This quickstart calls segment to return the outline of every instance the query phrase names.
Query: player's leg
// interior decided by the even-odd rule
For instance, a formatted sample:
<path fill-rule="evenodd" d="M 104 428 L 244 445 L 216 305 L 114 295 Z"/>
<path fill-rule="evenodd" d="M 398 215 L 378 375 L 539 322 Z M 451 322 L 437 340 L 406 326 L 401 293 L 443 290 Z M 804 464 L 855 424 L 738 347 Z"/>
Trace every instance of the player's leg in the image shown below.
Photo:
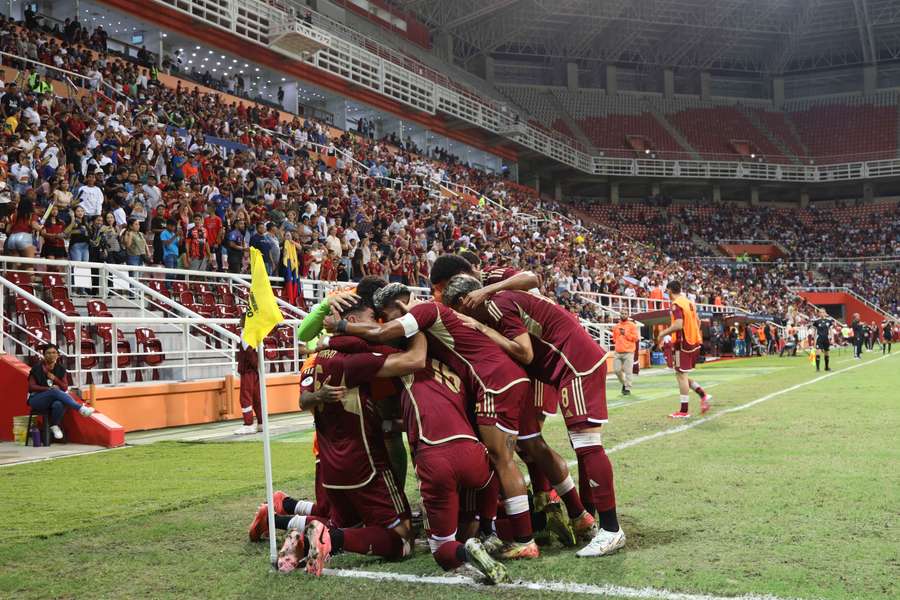
<path fill-rule="evenodd" d="M 519 442 L 536 464 L 539 470 L 547 475 L 554 488 L 565 503 L 568 517 L 573 519 L 581 516 L 585 511 L 565 460 L 548 445 L 541 435 L 537 434 Z M 557 537 L 564 546 L 575 546 L 575 536 L 568 523 L 569 519 L 564 516 L 558 503 L 545 504 L 543 508 L 547 518 L 547 526 Z M 535 504 L 535 510 L 539 509 Z"/>
<path fill-rule="evenodd" d="M 613 553 L 625 544 L 625 535 L 618 523 L 616 508 L 612 466 L 602 444 L 601 427 L 586 426 L 570 431 L 570 437 L 590 489 L 593 502 L 596 507 L 600 527 L 587 546 L 575 554 L 580 557 L 599 556 Z"/>
<path fill-rule="evenodd" d="M 258 374 L 255 371 L 242 374 L 240 378 L 240 385 L 239 400 L 242 413 L 243 425 L 233 432 L 238 435 L 244 435 L 256 433 L 257 429 L 254 425 L 254 399 L 259 396 L 259 383 Z"/>
<path fill-rule="evenodd" d="M 633 352 L 623 353 L 623 386 L 624 387 L 623 394 L 628 396 L 631 392 L 634 373 L 634 367 L 635 361 Z"/>
<path fill-rule="evenodd" d="M 538 550 L 536 544 L 534 544 L 526 486 L 521 473 L 513 460 L 516 441 L 516 435 L 500 429 L 497 425 L 483 425 L 479 423 L 479 431 L 482 441 L 487 448 L 504 498 L 503 505 L 512 527 L 515 545 L 528 550 L 520 554 L 522 558 L 538 557 Z M 517 558 L 520 556 L 510 556 L 510 558 Z"/>
<path fill-rule="evenodd" d="M 826 341 L 823 346 L 823 350 L 825 371 L 831 371 L 830 366 L 830 358 L 829 354 L 830 348 L 830 342 Z M 817 368 L 818 366 L 818 360 L 817 362 Z"/>
<path fill-rule="evenodd" d="M 522 444 L 523 440 L 539 436 L 543 426 L 544 418 L 542 410 L 543 404 L 544 384 L 537 381 L 532 381 L 530 393 L 533 401 L 522 408 L 519 417 L 519 433 L 517 447 L 517 453 L 527 468 L 535 500 L 536 510 L 542 511 L 544 506 L 550 501 L 549 495 L 552 489 L 551 483 L 547 473 L 542 469 Z"/>
<path fill-rule="evenodd" d="M 460 499 L 458 489 L 463 488 L 466 493 L 473 484 L 482 487 L 488 484 L 491 477 L 486 453 L 483 444 L 468 440 L 461 440 L 447 445 L 423 449 L 416 456 L 416 472 L 419 478 L 421 495 L 428 519 L 428 543 L 436 562 L 445 570 L 455 569 L 465 563 L 469 563 L 483 574 L 491 584 L 509 579 L 505 568 L 493 559 L 477 538 L 469 538 L 463 543 L 457 541 Z"/>

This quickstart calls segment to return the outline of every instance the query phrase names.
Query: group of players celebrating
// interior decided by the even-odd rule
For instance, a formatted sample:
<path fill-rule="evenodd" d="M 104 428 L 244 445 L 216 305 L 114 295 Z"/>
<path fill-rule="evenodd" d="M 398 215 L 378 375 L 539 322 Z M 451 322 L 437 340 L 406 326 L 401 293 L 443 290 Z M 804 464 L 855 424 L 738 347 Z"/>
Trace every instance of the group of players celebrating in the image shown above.
<path fill-rule="evenodd" d="M 306 318 L 320 318 L 330 337 L 319 340 L 316 353 L 306 360 L 301 375 L 301 407 L 314 413 L 317 453 L 315 502 L 297 500 L 277 491 L 273 498 L 276 528 L 288 531 L 276 565 L 285 573 L 302 567 L 318 576 L 332 555 L 345 551 L 397 560 L 410 555 L 413 543 L 411 512 L 404 489 L 405 456 L 390 452 L 383 433 L 390 429 L 391 405 L 397 401 L 420 490 L 428 545 L 437 563 L 447 571 L 467 565 L 478 570 L 489 584 L 508 579 L 502 560 L 538 558 L 534 527 L 543 527 L 565 546 L 584 544 L 575 554 L 580 557 L 606 556 L 625 546 L 625 537 L 617 518 L 612 466 L 603 448 L 601 430 L 606 421 L 606 350 L 590 337 L 573 314 L 537 293 L 538 279 L 530 273 L 501 268 L 479 271 L 477 258 L 445 254 L 432 268 L 433 301 L 415 301 L 407 286 L 370 277 L 360 282 L 355 292 L 330 303 L 331 314 L 324 317 L 318 307 Z M 565 460 L 542 438 L 544 416 L 561 412 L 577 459 L 579 486 L 575 484 Z M 268 537 L 268 505 L 260 505 L 248 533 L 253 541 Z M 517 452 L 528 467 L 533 493 L 529 499 L 525 478 L 514 461 Z"/>

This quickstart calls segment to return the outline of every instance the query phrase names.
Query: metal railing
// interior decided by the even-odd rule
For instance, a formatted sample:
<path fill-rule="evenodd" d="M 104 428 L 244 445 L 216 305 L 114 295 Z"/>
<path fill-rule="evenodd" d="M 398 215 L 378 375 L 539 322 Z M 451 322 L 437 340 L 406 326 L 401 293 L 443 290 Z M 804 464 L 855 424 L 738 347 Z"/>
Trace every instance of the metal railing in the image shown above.
<path fill-rule="evenodd" d="M 657 299 L 607 294 L 583 291 L 578 291 L 574 293 L 582 297 L 597 307 L 618 318 L 622 312 L 626 312 L 630 315 L 645 312 L 661 310 L 671 310 L 671 301 L 667 299 Z M 737 306 L 695 303 L 699 312 L 706 312 L 714 314 L 749 314 L 748 310 Z"/>
<path fill-rule="evenodd" d="M 845 293 L 851 296 L 856 300 L 862 303 L 872 310 L 885 317 L 893 319 L 898 317 L 894 315 L 864 298 L 850 288 L 842 286 L 793 286 L 788 289 L 795 293 L 803 292 L 822 293 Z"/>

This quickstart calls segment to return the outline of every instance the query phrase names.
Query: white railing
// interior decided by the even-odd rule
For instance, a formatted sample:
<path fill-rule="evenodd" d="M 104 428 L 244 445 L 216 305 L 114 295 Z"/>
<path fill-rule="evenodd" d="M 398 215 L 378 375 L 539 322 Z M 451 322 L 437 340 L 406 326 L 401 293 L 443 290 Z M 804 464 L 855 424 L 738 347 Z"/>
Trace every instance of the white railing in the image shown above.
<path fill-rule="evenodd" d="M 671 302 L 667 299 L 656 299 L 597 293 L 582 291 L 574 292 L 599 308 L 618 317 L 622 312 L 626 312 L 630 315 L 646 312 L 671 309 Z M 714 314 L 749 314 L 748 310 L 736 306 L 695 303 L 699 312 L 708 312 Z"/>

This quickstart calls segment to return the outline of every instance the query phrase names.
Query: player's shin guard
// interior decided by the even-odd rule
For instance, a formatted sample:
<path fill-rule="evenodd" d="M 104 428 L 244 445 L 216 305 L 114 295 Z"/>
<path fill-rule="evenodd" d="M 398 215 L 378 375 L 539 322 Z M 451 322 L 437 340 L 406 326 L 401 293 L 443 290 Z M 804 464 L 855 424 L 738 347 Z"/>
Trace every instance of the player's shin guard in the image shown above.
<path fill-rule="evenodd" d="M 815 355 L 815 363 L 817 371 L 820 369 L 820 356 L 817 352 Z M 826 360 L 827 362 L 827 357 Z"/>
<path fill-rule="evenodd" d="M 830 360 L 829 356 L 827 353 L 824 357 L 824 362 L 826 370 L 829 370 L 830 368 L 830 364 L 829 366 Z"/>
<path fill-rule="evenodd" d="M 570 437 L 578 459 L 582 476 L 586 478 L 590 496 L 596 508 L 601 528 L 607 531 L 614 532 L 620 530 L 617 519 L 612 466 L 602 445 L 600 432 L 571 432 Z"/>
<path fill-rule="evenodd" d="M 533 536 L 531 518 L 527 495 L 519 495 L 504 500 L 504 508 L 513 530 L 513 537 L 516 542 L 524 543 L 531 541 Z"/>
<path fill-rule="evenodd" d="M 698 396 L 702 398 L 706 395 L 703 389 L 697 382 L 693 380 L 689 380 L 690 389 L 694 391 Z"/>
<path fill-rule="evenodd" d="M 585 510 L 579 494 L 572 479 L 571 474 L 560 483 L 554 486 L 558 494 L 565 504 L 567 509 L 567 513 L 570 519 L 575 518 L 582 514 Z"/>
<path fill-rule="evenodd" d="M 340 550 L 361 554 L 370 554 L 389 559 L 398 559 L 403 557 L 406 545 L 402 537 L 394 530 L 381 527 L 363 527 L 361 528 L 342 529 L 334 528 L 329 531 L 331 537 L 332 551 L 336 552 Z"/>

